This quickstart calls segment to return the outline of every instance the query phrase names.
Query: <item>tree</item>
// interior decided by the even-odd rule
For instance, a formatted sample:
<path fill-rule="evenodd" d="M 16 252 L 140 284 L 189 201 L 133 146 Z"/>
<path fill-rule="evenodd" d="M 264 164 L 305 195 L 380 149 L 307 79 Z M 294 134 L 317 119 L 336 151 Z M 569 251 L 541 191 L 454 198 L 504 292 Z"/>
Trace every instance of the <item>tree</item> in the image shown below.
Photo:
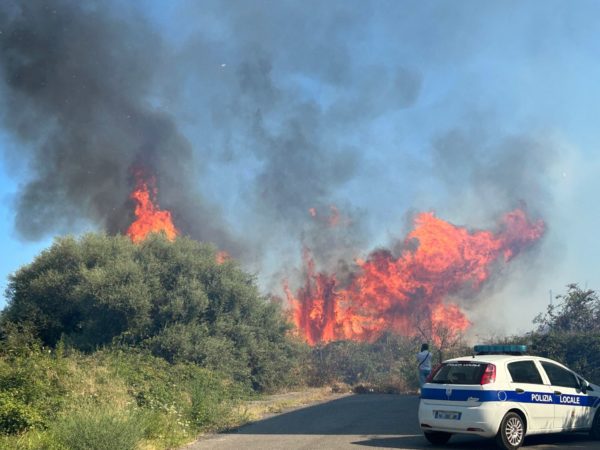
<path fill-rule="evenodd" d="M 536 354 L 558 360 L 593 382 L 600 382 L 600 299 L 594 290 L 581 290 L 577 284 L 569 284 L 567 288 L 567 294 L 556 297 L 561 301 L 557 306 L 550 305 L 545 314 L 537 316 L 534 322 L 539 326 L 529 337 L 532 349 Z"/>
<path fill-rule="evenodd" d="M 549 305 L 546 313 L 538 315 L 533 321 L 538 324 L 538 332 L 573 333 L 600 331 L 600 299 L 595 291 L 591 290 L 581 290 L 577 284 L 571 284 L 567 286 L 567 294 L 556 296 L 561 302 L 557 305 Z"/>
<path fill-rule="evenodd" d="M 170 361 L 189 361 L 226 372 L 258 389 L 267 389 L 286 381 L 286 375 L 293 366 L 298 347 L 287 338 L 289 326 L 280 308 L 259 293 L 253 276 L 241 270 L 233 259 L 218 263 L 215 248 L 186 238 L 178 238 L 172 243 L 160 235 L 154 235 L 137 245 L 125 237 L 89 234 L 80 238 L 68 237 L 57 239 L 52 246 L 10 277 L 7 292 L 8 305 L 0 315 L 0 328 L 20 326 L 34 331 L 45 346 L 55 346 L 61 339 L 81 350 L 88 351 L 116 342 L 147 347 L 154 353 Z"/>

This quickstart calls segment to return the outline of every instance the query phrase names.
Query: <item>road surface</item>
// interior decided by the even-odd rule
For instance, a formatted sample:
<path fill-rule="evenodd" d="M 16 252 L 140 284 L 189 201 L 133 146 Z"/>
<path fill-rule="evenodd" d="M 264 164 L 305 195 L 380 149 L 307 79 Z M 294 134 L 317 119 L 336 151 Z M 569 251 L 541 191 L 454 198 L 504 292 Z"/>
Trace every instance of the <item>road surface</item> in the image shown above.
<path fill-rule="evenodd" d="M 495 449 L 494 441 L 472 437 L 453 436 L 446 446 L 432 446 L 422 436 L 417 420 L 418 396 L 382 395 L 369 394 L 347 396 L 274 416 L 242 427 L 234 432 L 208 436 L 185 448 L 185 450 L 218 449 L 234 450 L 243 449 L 254 450 L 277 449 L 351 449 L 358 450 L 381 449 L 447 449 L 490 450 Z M 533 436 L 525 440 L 524 450 L 561 449 L 600 449 L 599 442 L 589 441 L 587 434 L 563 434 L 559 435 Z"/>

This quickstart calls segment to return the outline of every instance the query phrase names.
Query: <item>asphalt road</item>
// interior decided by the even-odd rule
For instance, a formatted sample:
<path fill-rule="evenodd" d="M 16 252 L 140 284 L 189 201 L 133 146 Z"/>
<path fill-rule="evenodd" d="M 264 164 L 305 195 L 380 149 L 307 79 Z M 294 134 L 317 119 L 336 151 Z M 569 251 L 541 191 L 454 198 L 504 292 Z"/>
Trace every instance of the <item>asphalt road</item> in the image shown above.
<path fill-rule="evenodd" d="M 243 427 L 230 433 L 207 436 L 186 448 L 186 450 L 215 449 L 261 449 L 345 449 L 364 450 L 376 448 L 407 449 L 452 449 L 491 450 L 496 448 L 492 440 L 470 437 L 453 436 L 447 445 L 438 447 L 430 444 L 422 437 L 417 420 L 418 396 L 382 395 L 370 395 L 346 396 L 330 401 L 280 414 Z M 589 440 L 587 434 L 562 434 L 558 435 L 532 436 L 526 439 L 524 449 L 529 450 L 554 449 L 600 449 L 600 443 Z"/>

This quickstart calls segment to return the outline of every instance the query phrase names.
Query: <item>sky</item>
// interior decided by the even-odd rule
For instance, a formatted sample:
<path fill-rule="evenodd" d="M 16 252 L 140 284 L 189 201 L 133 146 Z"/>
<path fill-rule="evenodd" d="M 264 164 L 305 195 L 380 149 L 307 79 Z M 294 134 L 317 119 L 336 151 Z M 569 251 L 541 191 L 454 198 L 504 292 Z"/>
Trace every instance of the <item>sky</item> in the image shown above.
<path fill-rule="evenodd" d="M 0 7 L 0 288 L 5 288 L 8 276 L 32 259 L 58 236 L 92 231 L 122 232 L 130 221 L 131 166 L 140 162 L 151 166 L 157 177 L 160 205 L 173 211 L 174 220 L 183 233 L 226 249 L 257 276 L 264 292 L 276 292 L 301 264 L 302 247 L 311 247 L 321 268 L 333 271 L 339 261 L 363 256 L 376 247 L 392 245 L 407 233 L 414 213 L 433 210 L 439 218 L 474 229 L 494 229 L 502 214 L 519 206 L 548 225 L 544 238 L 526 254 L 519 256 L 485 287 L 476 303 L 466 309 L 478 334 L 515 333 L 530 329 L 533 317 L 544 310 L 552 295 L 562 295 L 570 282 L 592 289 L 600 288 L 598 270 L 600 214 L 597 205 L 600 162 L 597 119 L 600 102 L 600 6 L 597 2 L 525 1 L 480 2 L 388 1 L 243 1 L 149 1 L 123 6 L 120 2 L 32 1 L 25 7 L 11 0 Z M 325 222 L 334 204 L 346 225 L 335 233 L 307 213 L 311 207 Z"/>

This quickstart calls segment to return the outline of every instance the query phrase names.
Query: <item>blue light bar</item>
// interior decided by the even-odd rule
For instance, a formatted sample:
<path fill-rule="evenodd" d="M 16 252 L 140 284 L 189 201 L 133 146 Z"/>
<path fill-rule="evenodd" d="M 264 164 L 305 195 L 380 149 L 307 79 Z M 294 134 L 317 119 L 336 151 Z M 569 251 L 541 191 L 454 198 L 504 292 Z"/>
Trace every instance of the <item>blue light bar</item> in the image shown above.
<path fill-rule="evenodd" d="M 500 354 L 521 355 L 527 352 L 527 345 L 520 345 L 499 344 L 495 345 L 474 345 L 474 352 L 476 355 L 495 354 Z"/>

